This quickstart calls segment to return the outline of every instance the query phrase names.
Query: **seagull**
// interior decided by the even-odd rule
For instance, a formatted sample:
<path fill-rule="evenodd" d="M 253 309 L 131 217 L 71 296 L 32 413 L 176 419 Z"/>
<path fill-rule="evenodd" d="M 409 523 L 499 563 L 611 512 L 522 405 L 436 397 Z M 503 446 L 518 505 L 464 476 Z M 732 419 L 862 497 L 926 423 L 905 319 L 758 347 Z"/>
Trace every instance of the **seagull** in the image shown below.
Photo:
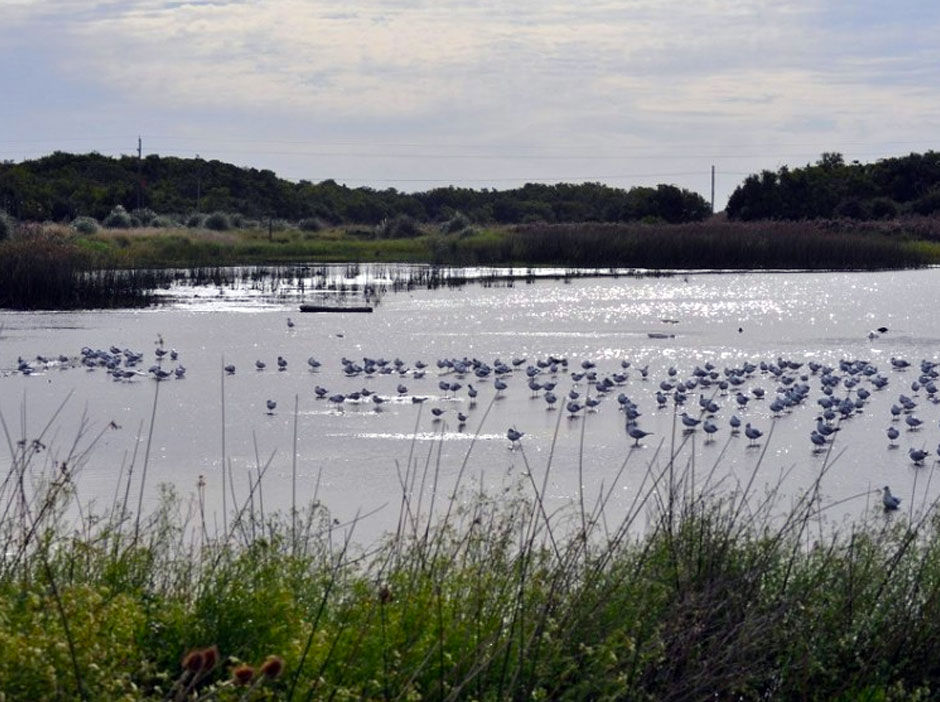
<path fill-rule="evenodd" d="M 260 371 L 265 369 L 266 368 L 266 364 L 262 361 L 260 360 L 256 360 L 255 365 L 256 369 Z"/>
<path fill-rule="evenodd" d="M 642 430 L 635 424 L 629 424 L 627 427 L 627 432 L 629 436 L 635 440 L 634 446 L 639 448 L 639 441 L 647 436 L 652 435 L 652 432 L 647 432 Z"/>
<path fill-rule="evenodd" d="M 718 427 L 715 423 L 710 420 L 706 420 L 703 425 L 703 429 L 709 436 L 706 441 L 713 441 L 712 435 L 718 431 Z"/>
<path fill-rule="evenodd" d="M 732 428 L 732 434 L 738 434 L 741 424 L 740 418 L 736 415 L 732 415 L 730 419 L 729 418 L 729 423 Z"/>
<path fill-rule="evenodd" d="M 307 359 L 307 362 L 311 369 L 312 372 L 316 370 L 320 367 L 321 363 L 312 356 Z"/>
<path fill-rule="evenodd" d="M 287 320 L 287 324 L 288 328 L 292 328 L 296 325 L 295 324 L 291 318 L 292 317 L 288 317 Z"/>
<path fill-rule="evenodd" d="M 901 498 L 894 496 L 891 492 L 889 486 L 885 486 L 883 489 L 883 503 L 885 511 L 890 511 L 897 510 L 901 501 Z"/>
<path fill-rule="evenodd" d="M 283 356 L 278 356 L 277 359 L 278 371 L 282 371 L 286 370 L 287 366 L 287 360 L 282 357 Z"/>
<path fill-rule="evenodd" d="M 691 417 L 684 411 L 680 416 L 685 427 L 692 430 L 701 422 L 701 420 Z"/>
<path fill-rule="evenodd" d="M 891 447 L 895 447 L 897 445 L 893 443 L 899 438 L 899 432 L 896 427 L 890 426 L 887 431 L 887 436 L 888 436 Z"/>
<path fill-rule="evenodd" d="M 917 430 L 923 422 L 919 419 L 913 415 L 909 415 L 905 417 L 905 422 L 908 426 L 910 431 Z"/>
<path fill-rule="evenodd" d="M 267 414 L 272 415 L 274 410 L 277 405 L 276 401 L 269 399 L 265 402 L 268 410 Z"/>
<path fill-rule="evenodd" d="M 909 455 L 911 459 L 915 465 L 922 465 L 925 458 L 929 455 L 928 452 L 921 449 L 912 448 L 909 449 Z"/>
<path fill-rule="evenodd" d="M 230 375 L 234 375 L 236 368 L 234 364 L 229 364 L 223 367 L 226 373 Z"/>
<path fill-rule="evenodd" d="M 745 427 L 745 434 L 750 441 L 750 445 L 755 445 L 756 440 L 762 436 L 763 432 L 751 426 L 748 422 Z"/>
<path fill-rule="evenodd" d="M 814 430 L 810 433 L 810 438 L 814 446 L 813 452 L 818 453 L 824 450 L 827 444 L 827 441 L 825 437 Z"/>
<path fill-rule="evenodd" d="M 519 441 L 525 433 L 517 431 L 514 427 L 510 427 L 507 431 L 506 435 L 510 442 L 510 449 L 514 448 L 514 447 Z"/>
<path fill-rule="evenodd" d="M 431 409 L 431 411 L 434 416 L 434 417 L 439 419 L 445 411 L 444 409 L 435 407 Z"/>

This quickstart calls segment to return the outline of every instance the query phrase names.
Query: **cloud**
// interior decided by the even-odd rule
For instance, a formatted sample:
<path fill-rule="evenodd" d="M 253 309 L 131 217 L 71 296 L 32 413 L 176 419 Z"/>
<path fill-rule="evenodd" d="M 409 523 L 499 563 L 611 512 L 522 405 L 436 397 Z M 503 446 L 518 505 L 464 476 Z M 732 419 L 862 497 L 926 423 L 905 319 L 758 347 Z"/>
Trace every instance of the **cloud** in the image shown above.
<path fill-rule="evenodd" d="M 603 0 L 579 4 L 546 0 L 351 0 L 341 5 L 325 0 L 221 0 L 214 2 L 151 0 L 0 0 L 5 14 L 0 43 L 42 54 L 47 89 L 74 93 L 77 111 L 93 115 L 95 104 L 81 101 L 81 92 L 108 99 L 113 118 L 166 125 L 177 134 L 210 134 L 218 137 L 272 139 L 315 134 L 350 142 L 403 141 L 429 145 L 427 163 L 417 164 L 422 148 L 397 164 L 374 161 L 375 172 L 481 173 L 589 171 L 620 148 L 656 147 L 663 156 L 708 152 L 709 144 L 764 145 L 803 140 L 820 142 L 887 141 L 900 130 L 926 138 L 935 131 L 939 105 L 932 88 L 940 82 L 940 51 L 935 46 L 940 10 L 921 0 L 901 0 L 889 7 L 875 0 L 858 0 L 850 12 L 834 0 Z M 446 149 L 441 143 L 479 144 L 480 163 L 455 159 L 464 149 Z M 352 173 L 365 161 L 330 163 Z M 513 154 L 496 170 L 491 159 L 495 153 Z M 0 68 L 0 81 L 16 80 L 10 69 Z"/>

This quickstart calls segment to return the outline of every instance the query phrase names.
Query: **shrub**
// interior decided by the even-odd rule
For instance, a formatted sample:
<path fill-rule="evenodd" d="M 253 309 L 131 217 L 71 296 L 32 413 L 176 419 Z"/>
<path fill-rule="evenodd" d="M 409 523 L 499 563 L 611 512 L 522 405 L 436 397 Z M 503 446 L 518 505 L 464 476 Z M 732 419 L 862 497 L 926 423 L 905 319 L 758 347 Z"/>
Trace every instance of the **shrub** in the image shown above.
<path fill-rule="evenodd" d="M 96 233 L 99 229 L 99 223 L 95 218 L 87 216 L 78 216 L 71 223 L 72 230 L 78 234 L 85 235 L 91 235 Z"/>
<path fill-rule="evenodd" d="M 12 218 L 4 212 L 0 212 L 0 241 L 4 240 L 10 237 L 13 233 L 14 223 Z"/>
<path fill-rule="evenodd" d="M 323 224 L 320 219 L 313 217 L 315 218 L 306 218 L 299 221 L 297 226 L 301 231 L 308 232 L 317 232 L 323 229 Z"/>
<path fill-rule="evenodd" d="M 159 215 L 150 220 L 149 225 L 150 227 L 159 228 L 169 228 L 177 226 L 177 222 L 169 216 Z"/>
<path fill-rule="evenodd" d="M 111 211 L 108 216 L 104 219 L 103 224 L 106 228 L 131 228 L 133 225 L 133 220 L 123 206 L 117 204 Z"/>
<path fill-rule="evenodd" d="M 471 222 L 465 215 L 460 212 L 456 212 L 453 216 L 441 225 L 441 231 L 447 234 L 459 232 L 465 230 L 470 226 Z"/>
<path fill-rule="evenodd" d="M 149 208 L 137 208 L 131 212 L 132 218 L 138 221 L 141 226 L 149 226 L 153 220 L 158 214 Z"/>
<path fill-rule="evenodd" d="M 206 217 L 203 226 L 208 229 L 216 231 L 226 231 L 231 229 L 231 222 L 227 214 L 220 212 L 214 212 Z"/>
<path fill-rule="evenodd" d="M 413 218 L 407 215 L 402 214 L 389 219 L 383 219 L 381 223 L 376 227 L 375 233 L 378 238 L 406 238 L 419 236 L 421 232 L 417 221 Z"/>
<path fill-rule="evenodd" d="M 185 222 L 185 226 L 189 228 L 200 228 L 204 226 L 205 219 L 205 215 L 198 213 L 192 213 L 186 218 Z"/>

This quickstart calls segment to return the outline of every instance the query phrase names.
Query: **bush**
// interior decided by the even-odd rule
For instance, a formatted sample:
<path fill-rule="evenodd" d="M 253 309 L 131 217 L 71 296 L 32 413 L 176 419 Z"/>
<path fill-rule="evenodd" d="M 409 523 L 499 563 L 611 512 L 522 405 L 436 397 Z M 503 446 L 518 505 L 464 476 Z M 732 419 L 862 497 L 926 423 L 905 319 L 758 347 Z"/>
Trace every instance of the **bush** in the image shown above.
<path fill-rule="evenodd" d="M 231 222 L 227 214 L 220 212 L 214 212 L 206 217 L 203 226 L 208 229 L 216 231 L 226 231 L 231 229 Z"/>
<path fill-rule="evenodd" d="M 206 219 L 205 215 L 198 213 L 193 213 L 188 216 L 185 221 L 185 226 L 189 228 L 200 228 L 204 226 L 205 219 Z"/>
<path fill-rule="evenodd" d="M 163 215 L 158 215 L 149 221 L 148 226 L 155 228 L 169 228 L 176 227 L 178 223 L 171 217 Z"/>
<path fill-rule="evenodd" d="M 421 231 L 416 220 L 408 215 L 398 215 L 390 219 L 386 218 L 377 226 L 375 231 L 377 238 L 407 238 L 419 236 Z"/>
<path fill-rule="evenodd" d="M 317 232 L 323 229 L 324 225 L 318 218 L 306 218 L 299 221 L 297 226 L 301 231 L 308 232 Z"/>
<path fill-rule="evenodd" d="M 116 205 L 102 223 L 107 228 L 121 228 L 125 229 L 133 227 L 133 220 L 127 211 L 120 205 Z"/>
<path fill-rule="evenodd" d="M 12 218 L 4 212 L 0 212 L 0 241 L 7 239 L 12 235 L 14 227 L 14 222 Z"/>
<path fill-rule="evenodd" d="M 465 215 L 457 211 L 453 216 L 441 225 L 441 231 L 446 234 L 455 233 L 465 230 L 470 226 L 471 222 Z"/>
<path fill-rule="evenodd" d="M 140 226 L 149 226 L 153 220 L 158 214 L 149 208 L 137 208 L 131 212 L 132 218 L 138 222 L 139 222 Z"/>
<path fill-rule="evenodd" d="M 878 219 L 893 219 L 897 217 L 899 213 L 898 205 L 888 197 L 874 198 L 870 203 L 870 213 L 873 218 Z"/>
<path fill-rule="evenodd" d="M 87 216 L 78 216 L 71 223 L 71 229 L 78 234 L 85 235 L 91 235 L 97 233 L 99 229 L 99 223 L 95 218 Z"/>

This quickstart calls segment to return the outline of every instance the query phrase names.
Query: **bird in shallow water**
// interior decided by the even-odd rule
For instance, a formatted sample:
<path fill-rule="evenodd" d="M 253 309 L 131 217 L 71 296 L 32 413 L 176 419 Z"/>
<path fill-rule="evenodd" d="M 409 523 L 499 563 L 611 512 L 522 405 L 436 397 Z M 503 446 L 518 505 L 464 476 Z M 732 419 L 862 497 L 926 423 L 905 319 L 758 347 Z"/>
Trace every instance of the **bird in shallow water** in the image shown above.
<path fill-rule="evenodd" d="M 229 364 L 225 366 L 224 367 L 225 372 L 229 375 L 234 375 L 236 370 L 236 368 L 234 364 Z"/>
<path fill-rule="evenodd" d="M 749 446 L 757 445 L 756 443 L 757 439 L 763 435 L 763 432 L 754 427 L 748 422 L 745 427 L 745 434 L 750 441 Z"/>
<path fill-rule="evenodd" d="M 889 486 L 884 486 L 882 495 L 884 508 L 885 511 L 890 511 L 897 510 L 901 501 L 899 497 L 894 496 L 891 492 Z"/>
<path fill-rule="evenodd" d="M 630 437 L 634 439 L 634 447 L 639 447 L 639 441 L 647 436 L 652 435 L 652 432 L 647 432 L 642 430 L 635 424 L 631 424 L 627 426 L 627 432 Z"/>
<path fill-rule="evenodd" d="M 889 444 L 891 448 L 896 447 L 895 441 L 899 438 L 899 432 L 896 427 L 890 425 L 887 431 L 887 435 L 889 439 Z"/>
<path fill-rule="evenodd" d="M 524 436 L 524 432 L 520 432 L 515 429 L 515 427 L 510 427 L 507 431 L 506 435 L 510 442 L 510 449 L 513 449 L 518 443 L 520 439 Z"/>
<path fill-rule="evenodd" d="M 915 465 L 922 465 L 925 458 L 929 455 L 927 451 L 911 447 L 909 450 L 909 455 L 911 459 Z"/>

